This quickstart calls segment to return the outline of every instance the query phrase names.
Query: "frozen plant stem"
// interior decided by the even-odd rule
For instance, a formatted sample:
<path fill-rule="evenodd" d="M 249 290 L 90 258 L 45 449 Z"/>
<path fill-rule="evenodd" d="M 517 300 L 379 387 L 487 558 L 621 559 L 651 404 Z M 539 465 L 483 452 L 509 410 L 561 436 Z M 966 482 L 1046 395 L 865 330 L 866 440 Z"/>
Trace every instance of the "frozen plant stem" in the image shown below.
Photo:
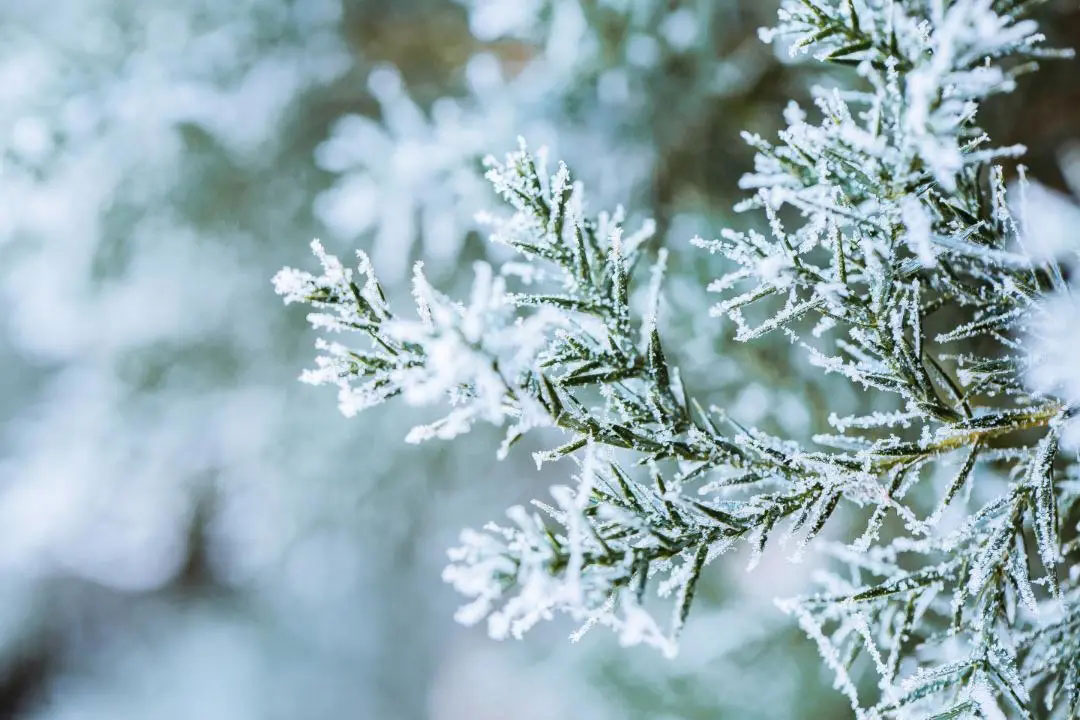
<path fill-rule="evenodd" d="M 283 269 L 274 280 L 285 301 L 309 303 L 311 324 L 337 334 L 361 333 L 371 339 L 370 350 L 325 341 L 307 382 L 335 385 L 346 416 L 399 395 L 413 405 L 449 404 L 444 418 L 410 431 L 409 441 L 458 436 L 480 420 L 509 428 L 500 455 L 528 430 L 551 426 L 566 435 L 561 445 L 535 456 L 538 464 L 570 456 L 580 468 L 570 485 L 552 487 L 553 503 L 508 510 L 511 524 L 464 532 L 443 577 L 471 600 L 457 615 L 462 622 L 486 620 L 493 637 L 520 636 L 538 621 L 563 611 L 584 625 L 609 625 L 626 644 L 645 642 L 673 654 L 704 567 L 743 538 L 760 555 L 779 526 L 804 548 L 840 510 L 867 523 L 852 545 L 815 542 L 844 573 L 830 576 L 822 592 L 780 602 L 816 642 L 857 717 L 1075 717 L 1080 710 L 1080 597 L 1076 534 L 1080 488 L 1074 447 L 1061 444 L 1076 421 L 1076 404 L 1025 382 L 1040 359 L 1027 350 L 1027 334 L 1052 310 L 1051 297 L 1068 290 L 1057 262 L 1032 259 L 1006 201 L 1001 159 L 1022 155 L 1023 147 L 994 147 L 975 121 L 981 101 L 1010 89 L 1035 60 L 1064 53 L 1047 50 L 1026 12 L 1037 3 L 982 0 L 787 0 L 766 39 L 854 69 L 852 88 L 816 91 L 816 123 L 792 103 L 777 144 L 746 133 L 757 152 L 754 171 L 741 182 L 751 194 L 737 209 L 762 211 L 771 232 L 725 230 L 717 240 L 694 239 L 703 250 L 723 255 L 730 270 L 710 285 L 720 298 L 712 313 L 729 318 L 742 342 L 782 332 L 820 368 L 862 388 L 868 415 L 830 419 L 836 431 L 806 446 L 740 424 L 692 398 L 663 348 L 657 308 L 666 255 L 650 256 L 652 222 L 627 232 L 624 211 L 587 215 L 582 190 L 563 163 L 552 173 L 525 146 L 488 165 L 487 177 L 512 214 L 491 219 L 492 238 L 520 255 L 498 271 L 478 262 L 469 302 L 459 304 L 432 288 L 418 265 L 414 279 L 417 319 L 392 313 L 364 254 L 355 273 L 314 244 L 323 273 Z M 649 590 L 674 599 L 670 623 L 660 623 L 643 607 Z M 638 276 L 646 276 L 646 309 L 640 317 L 631 309 Z M 856 679 L 868 671 L 878 675 L 876 694 L 863 698 Z M 902 411 L 875 413 L 889 395 Z M 949 476 L 943 488 L 929 487 L 932 472 Z M 799 222 L 787 228 L 780 216 L 785 206 Z M 978 486 L 978 506 L 960 491 Z"/>

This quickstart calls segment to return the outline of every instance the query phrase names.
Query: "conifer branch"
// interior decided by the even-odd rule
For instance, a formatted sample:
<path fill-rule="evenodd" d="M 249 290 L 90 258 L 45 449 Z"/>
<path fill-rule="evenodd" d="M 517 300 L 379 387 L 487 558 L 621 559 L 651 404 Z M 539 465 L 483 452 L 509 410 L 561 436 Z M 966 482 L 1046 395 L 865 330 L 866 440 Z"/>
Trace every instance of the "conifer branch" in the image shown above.
<path fill-rule="evenodd" d="M 707 564 L 742 540 L 760 555 L 783 525 L 782 540 L 795 536 L 800 549 L 822 534 L 836 514 L 866 518 L 865 530 L 850 543 L 815 542 L 846 573 L 828 576 L 824 590 L 780 603 L 814 639 L 858 717 L 1074 717 L 1080 702 L 1077 543 L 1076 463 L 1060 445 L 1076 424 L 1076 399 L 1029 385 L 1037 358 L 1022 347 L 1066 283 L 1055 259 L 1032 258 L 1008 204 L 1000 161 L 1023 153 L 1020 147 L 994 148 L 976 122 L 980 102 L 1012 89 L 1018 64 L 1063 53 L 1044 49 L 1026 3 L 984 0 L 787 0 L 777 29 L 763 33 L 823 61 L 856 67 L 852 88 L 818 91 L 815 123 L 793 103 L 777 142 L 746 134 L 757 153 L 754 172 L 742 178 L 750 196 L 737 209 L 761 211 L 770 233 L 730 230 L 696 245 L 724 257 L 730 270 L 709 286 L 720 298 L 712 313 L 730 319 L 737 339 L 749 343 L 780 332 L 804 349 L 813 364 L 866 390 L 868 415 L 828 419 L 836 432 L 804 445 L 740 425 L 721 410 L 704 411 L 665 351 L 658 308 L 666 256 L 650 251 L 651 221 L 628 233 L 624 211 L 588 215 L 583 190 L 563 163 L 551 174 L 524 143 L 501 162 L 489 158 L 487 177 L 513 214 L 490 219 L 493 239 L 519 255 L 497 271 L 478 262 L 469 303 L 457 303 L 432 288 L 417 265 L 414 281 L 417 319 L 406 319 L 390 310 L 365 255 L 355 272 L 313 245 L 324 269 L 319 276 L 286 268 L 274 280 L 285 300 L 309 303 L 316 328 L 370 337 L 368 351 L 320 340 L 321 355 L 303 380 L 336 386 L 346 415 L 397 396 L 414 405 L 449 404 L 447 416 L 410 432 L 411 441 L 455 437 L 481 421 L 509 427 L 500 454 L 536 427 L 562 431 L 552 449 L 536 454 L 537 465 L 569 456 L 578 466 L 571 485 L 552 488 L 552 502 L 508 511 L 511 524 L 464 532 L 444 577 L 471 600 L 457 615 L 465 623 L 486 619 L 493 637 L 516 636 L 559 611 L 590 627 L 610 625 L 626 643 L 647 642 L 672 654 Z M 674 599 L 667 629 L 642 608 L 648 590 Z M 869 697 L 856 680 L 864 670 L 877 674 L 877 692 Z M 933 474 L 949 477 L 929 488 Z"/>

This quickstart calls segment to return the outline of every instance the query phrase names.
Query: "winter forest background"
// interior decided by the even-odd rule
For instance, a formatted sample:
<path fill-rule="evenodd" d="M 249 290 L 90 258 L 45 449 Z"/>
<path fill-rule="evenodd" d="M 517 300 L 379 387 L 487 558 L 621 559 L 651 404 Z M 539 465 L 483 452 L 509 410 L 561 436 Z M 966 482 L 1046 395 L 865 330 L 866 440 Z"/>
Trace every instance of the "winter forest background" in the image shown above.
<path fill-rule="evenodd" d="M 484 441 L 406 445 L 400 440 L 423 414 L 403 406 L 345 420 L 335 410 L 335 397 L 292 382 L 311 355 L 312 334 L 300 313 L 282 312 L 268 280 L 280 266 L 304 264 L 312 236 L 339 254 L 368 249 L 391 298 L 408 298 L 410 265 L 418 258 L 439 287 L 467 292 L 470 262 L 490 252 L 474 216 L 498 203 L 482 176 L 481 157 L 513 149 L 518 134 L 569 162 L 599 208 L 624 203 L 635 219 L 654 217 L 669 258 L 667 345 L 685 372 L 741 421 L 808 437 L 815 418 L 854 404 L 850 383 L 813 371 L 782 337 L 750 346 L 733 344 L 728 324 L 703 312 L 719 259 L 689 246 L 695 233 L 710 237 L 729 221 L 739 177 L 753 162 L 739 130 L 774 136 L 789 98 L 805 101 L 827 67 L 798 64 L 758 40 L 756 30 L 774 21 L 775 3 L 755 0 L 184 0 L 1 0 L 0 5 L 0 398 L 0 717 L 37 718 L 430 718 L 437 720 L 585 718 L 832 718 L 851 713 L 811 643 L 771 600 L 801 591 L 815 564 L 769 554 L 751 575 L 740 557 L 716 563 L 703 578 L 680 654 L 674 661 L 599 632 L 571 645 L 566 622 L 546 623 L 523 642 L 497 643 L 452 621 L 459 599 L 438 577 L 457 534 L 545 491 L 561 470 L 536 470 L 527 451 L 496 461 L 497 429 L 480 428 Z M 1080 191 L 1080 65 L 1054 61 L 988 106 L 982 120 L 998 144 L 1025 143 L 1031 175 L 1061 195 L 1046 194 L 1044 209 L 1075 229 L 1080 213 L 1065 198 Z M 1080 7 L 1056 0 L 1037 11 L 1051 46 L 1080 47 Z"/>

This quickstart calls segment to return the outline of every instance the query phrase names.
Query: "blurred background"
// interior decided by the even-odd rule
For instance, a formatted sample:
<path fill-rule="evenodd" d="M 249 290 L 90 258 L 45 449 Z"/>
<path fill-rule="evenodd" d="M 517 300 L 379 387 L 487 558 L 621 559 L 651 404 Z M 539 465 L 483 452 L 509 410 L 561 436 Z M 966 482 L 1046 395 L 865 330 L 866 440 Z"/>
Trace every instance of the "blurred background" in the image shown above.
<path fill-rule="evenodd" d="M 767 0 L 0 0 L 0 559 L 0 717 L 47 719 L 429 718 L 436 720 L 667 718 L 832 718 L 849 714 L 809 644 L 771 601 L 800 591 L 814 568 L 774 553 L 749 577 L 738 555 L 713 566 L 702 584 L 678 660 L 668 661 L 648 648 L 625 650 L 601 631 L 572 646 L 562 622 L 539 628 L 524 642 L 497 643 L 451 619 L 458 600 L 438 576 L 460 528 L 478 526 L 564 480 L 558 463 L 536 472 L 527 445 L 496 463 L 497 430 L 478 431 L 464 442 L 407 447 L 401 439 L 420 414 L 396 404 L 348 421 L 336 412 L 334 394 L 294 382 L 314 352 L 302 310 L 282 308 L 268 280 L 281 265 L 309 266 L 308 241 L 318 235 L 333 252 L 368 249 L 391 295 L 406 297 L 410 264 L 422 258 L 433 281 L 450 291 L 469 285 L 468 261 L 490 254 L 473 215 L 497 206 L 479 171 L 482 156 L 512 149 L 519 134 L 566 162 L 586 184 L 594 210 L 623 203 L 632 217 L 654 217 L 673 256 L 664 322 L 691 385 L 743 420 L 805 437 L 828 415 L 855 404 L 847 385 L 819 377 L 783 342 L 737 347 L 705 309 L 715 260 L 689 247 L 689 237 L 758 221 L 728 213 L 751 157 L 737 131 L 776 132 L 788 97 L 805 103 L 824 69 L 789 64 L 755 37 L 776 11 Z M 1080 87 L 1076 62 L 1051 64 L 983 118 L 998 141 L 1027 143 L 1034 177 L 1063 188 L 1058 155 L 1080 136 Z M 1074 1 L 1051 2 L 1039 11 L 1048 35 L 1058 44 L 1080 47 L 1080 10 Z"/>

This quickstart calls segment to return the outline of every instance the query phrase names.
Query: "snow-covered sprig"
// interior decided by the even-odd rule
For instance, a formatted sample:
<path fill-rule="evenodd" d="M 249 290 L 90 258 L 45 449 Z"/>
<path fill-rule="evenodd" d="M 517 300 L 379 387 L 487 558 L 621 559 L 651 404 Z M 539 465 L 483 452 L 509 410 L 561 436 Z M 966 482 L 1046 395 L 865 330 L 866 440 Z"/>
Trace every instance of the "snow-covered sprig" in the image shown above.
<path fill-rule="evenodd" d="M 367 278 L 362 286 L 354 281 L 354 273 L 315 241 L 311 245 L 324 270 L 319 276 L 286 267 L 274 277 L 275 289 L 287 302 L 306 301 L 318 310 L 307 317 L 313 327 L 338 333 L 358 332 L 370 338 L 371 349 L 358 349 L 320 339 L 316 347 L 325 353 L 316 358 L 316 368 L 304 372 L 300 379 L 313 385 L 332 384 L 339 388 L 339 408 L 346 417 L 400 394 L 410 404 L 422 406 L 448 402 L 450 412 L 438 422 L 414 427 L 406 439 L 415 443 L 433 437 L 450 438 L 468 430 L 478 419 L 499 425 L 509 417 L 516 419 L 518 428 L 546 424 L 546 417 L 529 402 L 514 398 L 508 378 L 528 370 L 535 362 L 548 326 L 558 326 L 563 320 L 547 311 L 524 317 L 516 316 L 502 277 L 496 277 L 487 263 L 477 262 L 469 305 L 453 301 L 430 286 L 419 262 L 414 269 L 413 291 L 418 317 L 409 320 L 392 314 L 364 253 L 358 253 L 360 274 Z"/>
<path fill-rule="evenodd" d="M 987 715 L 1015 710 L 1020 717 L 1042 717 L 1033 698 L 1040 685 L 1052 692 L 1047 709 L 1059 708 L 1069 718 L 1076 712 L 1075 698 L 1059 694 L 1061 687 L 1075 687 L 1068 678 L 1067 658 L 1076 663 L 1076 645 L 1050 650 L 1043 640 L 1062 628 L 1061 611 L 1076 602 L 1075 588 L 1062 594 L 1056 567 L 1059 561 L 1058 510 L 1051 467 L 1057 439 L 1052 431 L 1027 457 L 1024 479 L 977 510 L 954 531 L 914 539 L 907 534 L 869 549 L 836 544 L 826 549 L 848 568 L 847 578 L 832 574 L 822 579 L 828 591 L 780 602 L 781 608 L 797 617 L 837 672 L 838 686 L 845 691 L 858 715 L 869 717 L 969 717 L 976 708 Z M 863 658 L 879 675 L 878 693 L 858 692 L 850 681 Z M 969 481 L 976 452 L 972 450 L 957 472 L 957 481 Z M 1028 566 L 1033 556 L 1041 557 L 1046 575 L 1034 579 Z M 1057 662 L 1047 665 L 1034 660 L 1042 652 Z M 1035 548 L 1029 550 L 1030 536 L 1035 535 Z"/>
<path fill-rule="evenodd" d="M 777 28 L 761 31 L 765 40 L 787 40 L 792 53 L 811 52 L 817 60 L 853 66 L 872 86 L 873 92 L 853 96 L 868 106 L 869 128 L 845 123 L 848 143 L 878 155 L 887 151 L 906 165 L 903 181 L 927 173 L 948 193 L 955 189 L 961 171 L 990 157 L 1022 153 L 1022 148 L 987 149 L 986 139 L 973 121 L 979 103 L 991 95 L 1012 91 L 1017 76 L 1032 70 L 1036 59 L 1069 54 L 1043 47 L 1035 21 L 1021 17 L 1038 3 L 1026 0 L 784 0 Z M 883 135 L 891 141 L 887 146 L 881 141 Z"/>
<path fill-rule="evenodd" d="M 1063 378 L 1030 386 L 1026 380 L 1050 374 L 1023 341 L 1030 328 L 1041 338 L 1062 338 L 1052 325 L 1068 321 L 1056 294 L 1067 294 L 1056 261 L 1028 254 L 1029 239 L 1008 206 L 1001 159 L 1023 152 L 1022 147 L 993 149 L 974 121 L 982 99 L 1011 90 L 1020 62 L 1047 55 L 1033 22 L 1019 17 L 1029 4 L 962 0 L 951 2 L 806 2 L 786 2 L 775 36 L 792 38 L 793 49 L 810 48 L 818 59 L 855 65 L 868 89 L 817 91 L 818 124 L 794 106 L 777 145 L 748 134 L 757 151 L 756 170 L 742 181 L 754 194 L 741 208 L 763 210 L 772 234 L 726 232 L 719 240 L 696 242 L 732 261 L 734 269 L 712 285 L 723 297 L 715 311 L 732 319 L 742 341 L 780 330 L 805 346 L 813 363 L 885 398 L 895 396 L 900 409 L 834 421 L 842 436 L 818 436 L 819 443 L 849 451 L 853 461 L 878 475 L 883 498 L 869 514 L 866 530 L 841 558 L 855 580 L 828 577 L 829 592 L 784 603 L 816 641 L 857 713 L 869 716 L 1041 716 L 1031 690 L 1039 683 L 1070 686 L 1063 671 L 1037 669 L 1023 676 L 1017 633 L 1035 632 L 1049 602 L 1065 603 L 1073 589 L 1059 577 L 1063 497 L 1054 479 L 1066 459 L 1058 456 L 1059 436 L 1075 413 Z M 992 498 L 956 530 L 941 534 L 942 517 L 977 481 Z M 855 690 L 860 656 L 879 673 L 879 693 L 870 699 Z M 1071 716 L 1077 707 L 1056 691 L 1048 709 Z M 889 514 L 905 528 L 892 544 L 882 544 Z M 937 495 L 915 487 L 934 475 L 946 478 Z M 1008 455 L 982 461 L 981 453 L 1017 441 Z M 796 210 L 799 224 L 786 226 L 779 219 L 786 206 Z M 1029 576 L 1032 561 L 1042 566 L 1036 580 Z M 808 324 L 815 339 L 801 339 Z"/>

